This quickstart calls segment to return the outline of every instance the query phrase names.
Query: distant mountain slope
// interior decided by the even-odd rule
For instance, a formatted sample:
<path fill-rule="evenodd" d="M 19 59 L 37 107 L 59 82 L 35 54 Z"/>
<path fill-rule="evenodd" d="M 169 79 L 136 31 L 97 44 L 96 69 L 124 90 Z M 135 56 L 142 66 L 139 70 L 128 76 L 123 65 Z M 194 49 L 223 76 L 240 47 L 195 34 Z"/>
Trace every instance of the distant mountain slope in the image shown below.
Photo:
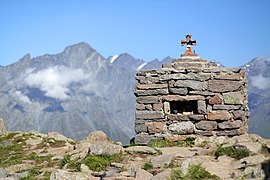
<path fill-rule="evenodd" d="M 248 87 L 249 91 L 249 102 L 250 114 L 249 129 L 249 133 L 255 133 L 265 138 L 270 138 L 270 57 L 259 57 L 252 60 L 243 66 L 241 67 L 247 72 L 249 85 Z"/>
<path fill-rule="evenodd" d="M 133 91 L 134 81 L 133 75 L 127 70 L 118 68 L 118 67 L 109 63 L 95 50 L 85 43 L 80 43 L 75 45 L 67 47 L 63 52 L 55 55 L 44 55 L 39 57 L 33 58 L 27 55 L 14 64 L 0 68 L 0 73 L 1 77 L 0 82 L 0 117 L 5 118 L 8 130 L 20 130 L 24 131 L 31 130 L 36 130 L 44 132 L 56 131 L 77 139 L 81 139 L 88 135 L 90 131 L 101 129 L 107 133 L 112 139 L 124 142 L 128 142 L 134 134 L 133 128 L 134 124 L 133 120 L 135 107 Z"/>

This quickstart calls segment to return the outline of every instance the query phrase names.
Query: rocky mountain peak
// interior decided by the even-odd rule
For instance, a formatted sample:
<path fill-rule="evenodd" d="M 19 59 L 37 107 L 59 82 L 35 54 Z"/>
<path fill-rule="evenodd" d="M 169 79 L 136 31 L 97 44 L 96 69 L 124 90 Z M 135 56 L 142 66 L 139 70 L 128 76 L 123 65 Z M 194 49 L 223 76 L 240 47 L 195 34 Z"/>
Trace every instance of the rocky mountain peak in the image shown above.
<path fill-rule="evenodd" d="M 64 49 L 63 54 L 79 53 L 81 52 L 82 54 L 82 52 L 86 53 L 95 52 L 96 50 L 92 48 L 89 44 L 84 42 L 80 42 L 80 43 L 75 44 L 67 47 Z"/>

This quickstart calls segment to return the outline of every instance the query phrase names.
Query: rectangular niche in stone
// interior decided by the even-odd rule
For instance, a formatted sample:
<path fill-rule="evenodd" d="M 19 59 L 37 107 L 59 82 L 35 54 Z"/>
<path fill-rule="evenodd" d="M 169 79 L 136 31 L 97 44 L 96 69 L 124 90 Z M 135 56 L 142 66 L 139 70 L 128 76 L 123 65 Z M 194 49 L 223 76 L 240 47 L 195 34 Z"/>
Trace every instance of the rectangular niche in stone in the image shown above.
<path fill-rule="evenodd" d="M 197 107 L 197 101 L 171 101 L 170 103 L 169 101 L 170 107 L 170 114 L 180 114 L 187 115 L 198 114 Z"/>

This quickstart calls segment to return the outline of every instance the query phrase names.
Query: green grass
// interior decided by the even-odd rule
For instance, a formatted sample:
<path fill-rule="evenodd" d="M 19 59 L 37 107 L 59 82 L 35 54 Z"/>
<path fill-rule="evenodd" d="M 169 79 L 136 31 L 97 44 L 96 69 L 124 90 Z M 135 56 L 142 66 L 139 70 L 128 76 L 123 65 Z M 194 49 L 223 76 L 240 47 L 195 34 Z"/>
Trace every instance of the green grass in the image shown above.
<path fill-rule="evenodd" d="M 251 152 L 245 149 L 236 149 L 235 146 L 223 147 L 219 146 L 216 151 L 215 154 L 216 158 L 220 157 L 218 156 L 226 155 L 233 158 L 237 159 L 241 159 L 245 157 L 249 156 L 250 153 Z"/>
<path fill-rule="evenodd" d="M 148 170 L 153 169 L 153 164 L 151 162 L 147 162 L 143 165 L 142 169 L 143 169 L 147 171 Z"/>
<path fill-rule="evenodd" d="M 263 146 L 262 144 L 261 153 L 267 155 L 269 154 L 269 150 L 267 146 L 264 144 Z"/>
<path fill-rule="evenodd" d="M 80 168 L 81 164 L 84 164 L 88 166 L 90 170 L 97 171 L 103 171 L 113 162 L 121 163 L 124 159 L 123 153 L 122 152 L 120 153 L 109 155 L 88 155 L 85 159 L 81 160 L 75 160 L 71 161 L 70 159 L 70 155 L 66 156 L 61 160 L 60 159 L 59 166 L 62 167 L 64 167 L 66 163 L 67 164 L 67 168 L 77 170 L 75 171 L 80 171 Z"/>
<path fill-rule="evenodd" d="M 70 163 L 70 157 L 72 156 L 69 155 L 67 155 L 63 157 L 64 158 L 60 160 L 59 164 L 60 168 L 63 168 L 66 164 Z"/>
<path fill-rule="evenodd" d="M 178 146 L 183 147 L 193 147 L 195 143 L 194 140 L 196 139 L 189 137 L 184 141 L 171 141 L 163 139 L 157 139 L 151 140 L 148 144 L 149 147 L 159 147 L 157 148 L 166 147 Z"/>
<path fill-rule="evenodd" d="M 189 167 L 188 170 L 187 174 L 185 175 L 179 170 L 172 170 L 170 178 L 172 179 L 170 180 L 177 180 L 181 179 L 186 180 L 217 180 L 220 178 L 215 175 L 213 175 L 207 171 L 200 165 L 193 165 Z"/>
<path fill-rule="evenodd" d="M 88 166 L 90 170 L 97 171 L 102 171 L 106 170 L 107 167 L 110 166 L 110 158 L 109 158 L 106 156 L 96 155 L 92 155 L 87 157 L 81 162 L 84 164 Z"/>

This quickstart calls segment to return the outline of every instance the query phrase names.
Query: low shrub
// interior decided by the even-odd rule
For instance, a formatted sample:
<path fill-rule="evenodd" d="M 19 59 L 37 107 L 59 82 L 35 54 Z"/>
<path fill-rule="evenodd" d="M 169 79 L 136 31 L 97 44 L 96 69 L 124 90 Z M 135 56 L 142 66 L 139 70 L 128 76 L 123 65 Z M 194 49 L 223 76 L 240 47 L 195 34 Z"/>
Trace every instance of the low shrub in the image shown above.
<path fill-rule="evenodd" d="M 226 155 L 233 158 L 237 159 L 241 159 L 245 157 L 249 156 L 250 153 L 251 152 L 246 149 L 239 149 L 234 146 L 224 147 L 219 146 L 216 151 L 215 154 L 216 158 L 220 157 L 218 156 Z"/>
<path fill-rule="evenodd" d="M 147 170 L 153 169 L 153 164 L 151 162 L 147 162 L 143 165 L 142 169 Z"/>

